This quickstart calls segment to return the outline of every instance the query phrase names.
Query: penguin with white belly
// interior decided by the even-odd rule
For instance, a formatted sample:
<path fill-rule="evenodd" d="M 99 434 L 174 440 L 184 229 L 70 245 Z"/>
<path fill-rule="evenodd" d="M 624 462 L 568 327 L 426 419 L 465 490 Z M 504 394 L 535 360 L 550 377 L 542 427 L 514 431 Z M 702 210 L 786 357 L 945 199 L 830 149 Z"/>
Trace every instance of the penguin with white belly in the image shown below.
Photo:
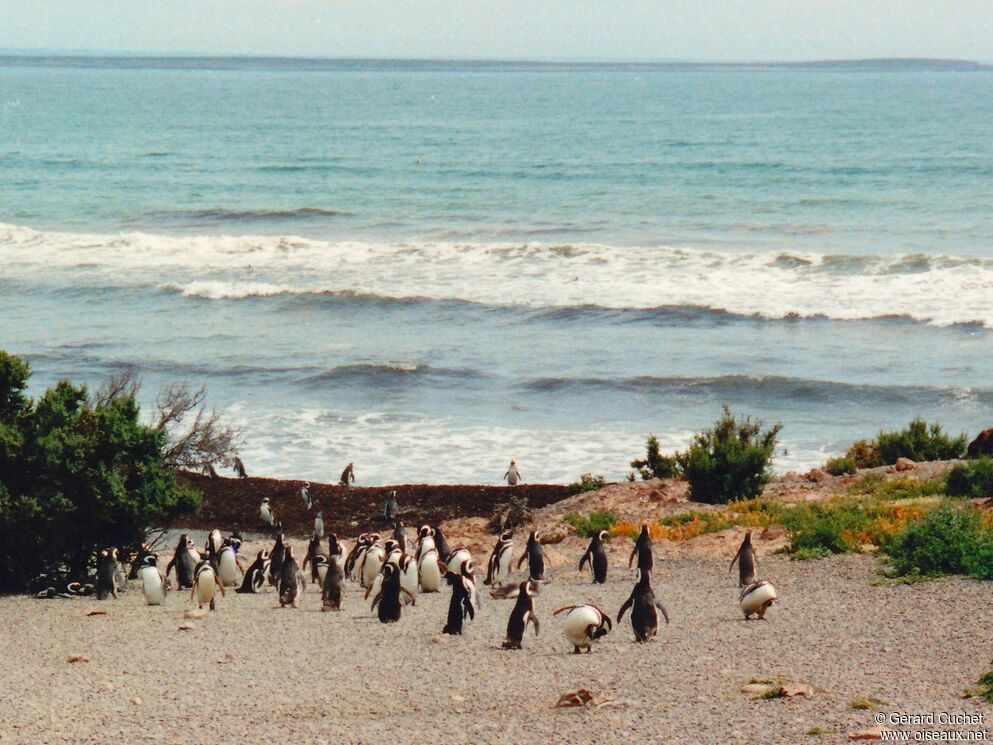
<path fill-rule="evenodd" d="M 354 580 L 356 567 L 372 543 L 368 533 L 363 533 L 358 536 L 355 544 L 347 555 L 344 566 L 345 575 L 350 579 Z"/>
<path fill-rule="evenodd" d="M 254 593 L 259 593 L 265 585 L 266 577 L 270 562 L 269 553 L 268 549 L 264 549 L 258 552 L 256 560 L 249 566 L 244 575 L 242 584 L 235 592 L 243 594 Z"/>
<path fill-rule="evenodd" d="M 564 621 L 564 632 L 567 639 L 574 647 L 574 653 L 579 654 L 582 647 L 586 648 L 587 653 L 592 652 L 592 643 L 609 633 L 612 628 L 612 623 L 610 617 L 593 603 L 575 606 L 568 606 L 555 610 L 553 616 L 568 611 Z"/>
<path fill-rule="evenodd" d="M 481 607 L 479 594 L 476 586 L 476 582 L 471 554 L 468 549 L 460 547 L 456 549 L 450 554 L 446 563 L 447 571 L 459 575 L 466 575 L 472 584 L 473 594 L 473 601 L 477 609 Z M 467 563 L 469 565 L 468 574 L 462 570 Z"/>
<path fill-rule="evenodd" d="M 312 536 L 308 545 L 307 553 L 304 559 L 302 569 L 306 571 L 308 562 L 311 566 L 311 581 L 320 585 L 323 576 L 318 565 L 323 564 L 326 572 L 327 562 L 327 557 L 321 552 L 321 536 L 315 532 Z"/>
<path fill-rule="evenodd" d="M 578 569 L 582 571 L 584 564 L 589 564 L 594 584 L 605 584 L 607 575 L 608 563 L 607 554 L 603 543 L 609 536 L 608 531 L 602 530 L 593 535 L 586 551 L 581 558 Z"/>
<path fill-rule="evenodd" d="M 759 620 L 765 620 L 765 613 L 778 599 L 778 593 L 774 584 L 766 580 L 750 583 L 740 592 L 739 605 L 747 621 L 756 614 Z"/>
<path fill-rule="evenodd" d="M 218 567 L 217 572 L 223 584 L 227 587 L 237 587 L 241 580 L 242 570 L 236 550 L 230 539 L 224 539 L 218 556 L 217 563 Z"/>
<path fill-rule="evenodd" d="M 158 568 L 156 555 L 148 553 L 142 558 L 142 565 L 139 571 L 139 576 L 142 582 L 143 590 L 147 605 L 163 605 L 168 589 L 165 577 Z"/>
<path fill-rule="evenodd" d="M 383 576 L 381 588 L 373 600 L 371 609 L 376 610 L 380 623 L 393 623 L 400 620 L 402 607 L 401 594 L 409 594 L 407 590 L 400 585 L 400 570 L 396 565 L 388 563 L 383 566 Z"/>
<path fill-rule="evenodd" d="M 369 537 L 372 542 L 362 556 L 358 569 L 361 587 L 366 588 L 371 587 L 385 560 L 385 553 L 383 548 L 378 542 L 379 534 L 373 534 Z"/>
<path fill-rule="evenodd" d="M 208 560 L 203 560 L 197 565 L 191 595 L 191 600 L 196 600 L 199 608 L 203 608 L 204 604 L 208 604 L 210 611 L 216 610 L 216 595 L 218 590 L 223 597 L 225 592 L 223 583 L 219 579 L 214 569 Z"/>
<path fill-rule="evenodd" d="M 491 554 L 488 562 L 487 573 L 484 584 L 489 586 L 494 583 L 499 583 L 502 579 L 509 577 L 510 571 L 511 556 L 513 548 L 513 530 L 505 530 L 500 536 Z"/>
<path fill-rule="evenodd" d="M 643 643 L 648 641 L 658 633 L 658 615 L 660 611 L 668 626 L 669 619 L 666 609 L 655 597 L 651 584 L 651 575 L 649 571 L 639 571 L 639 579 L 632 592 L 619 611 L 617 618 L 619 623 L 627 609 L 631 608 L 631 623 L 637 642 Z"/>
<path fill-rule="evenodd" d="M 518 596 L 508 622 L 506 638 L 502 645 L 504 649 L 521 649 L 525 631 L 529 623 L 534 626 L 535 635 L 539 635 L 539 620 L 534 611 L 533 595 L 536 583 L 529 579 L 521 583 Z"/>

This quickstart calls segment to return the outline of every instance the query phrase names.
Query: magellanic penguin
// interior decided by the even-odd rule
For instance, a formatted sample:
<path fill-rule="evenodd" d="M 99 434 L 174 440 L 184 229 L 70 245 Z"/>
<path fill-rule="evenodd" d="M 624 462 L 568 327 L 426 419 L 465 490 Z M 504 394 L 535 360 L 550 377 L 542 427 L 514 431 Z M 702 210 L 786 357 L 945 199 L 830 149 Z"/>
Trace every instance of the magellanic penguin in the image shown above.
<path fill-rule="evenodd" d="M 513 530 L 505 530 L 500 536 L 489 558 L 486 577 L 484 581 L 484 585 L 491 585 L 509 577 L 512 551 L 513 547 Z"/>
<path fill-rule="evenodd" d="M 397 517 L 398 511 L 398 504 L 396 496 L 396 491 L 392 489 L 384 505 L 384 520 L 388 525 L 394 523 Z"/>
<path fill-rule="evenodd" d="M 747 531 L 743 540 L 738 550 L 729 566 L 729 574 L 736 561 L 739 563 L 739 587 L 745 587 L 754 583 L 757 564 L 755 551 L 751 543 L 751 531 Z"/>
<path fill-rule="evenodd" d="M 656 600 L 651 584 L 651 576 L 649 571 L 639 571 L 639 579 L 632 592 L 619 611 L 617 620 L 620 622 L 626 610 L 631 608 L 631 623 L 637 642 L 646 642 L 656 635 L 658 630 L 658 612 L 661 611 L 667 625 L 670 621 L 667 612 L 661 603 Z"/>
<path fill-rule="evenodd" d="M 310 486 L 310 482 L 304 482 L 300 490 L 301 497 L 307 510 L 310 510 L 312 507 L 312 499 L 309 488 Z"/>
<path fill-rule="evenodd" d="M 358 536 L 355 544 L 347 555 L 344 566 L 345 575 L 350 579 L 354 579 L 356 566 L 359 563 L 372 542 L 368 533 L 363 533 Z"/>
<path fill-rule="evenodd" d="M 263 524 L 269 528 L 274 528 L 276 524 L 275 514 L 270 503 L 270 498 L 267 497 L 262 500 L 260 507 L 260 519 Z"/>
<path fill-rule="evenodd" d="M 167 566 L 166 575 L 175 567 L 178 589 L 184 589 L 192 587 L 195 577 L 196 567 L 200 560 L 199 554 L 192 548 L 192 542 L 186 534 L 181 534 L 172 559 Z"/>
<path fill-rule="evenodd" d="M 219 579 L 214 569 L 208 560 L 202 560 L 197 566 L 190 600 L 196 599 L 199 608 L 203 608 L 204 604 L 208 604 L 211 611 L 215 611 L 216 594 L 219 590 L 222 597 L 225 593 L 224 586 Z"/>
<path fill-rule="evenodd" d="M 654 563 L 653 546 L 649 531 L 648 525 L 643 522 L 639 535 L 636 540 L 629 561 L 629 568 L 631 565 L 636 555 L 637 557 L 637 568 L 643 573 L 652 571 L 654 567 Z"/>
<path fill-rule="evenodd" d="M 401 593 L 409 595 L 408 591 L 401 586 L 399 569 L 395 564 L 388 563 L 383 566 L 383 578 L 381 588 L 372 601 L 371 610 L 378 610 L 378 617 L 381 623 L 392 623 L 400 620 L 402 606 Z"/>
<path fill-rule="evenodd" d="M 417 565 L 418 569 L 418 582 L 420 591 L 424 593 L 438 592 L 440 588 L 441 578 L 442 577 L 438 554 L 437 550 L 432 546 L 420 554 Z"/>
<path fill-rule="evenodd" d="M 584 564 L 588 563 L 592 574 L 593 583 L 602 584 L 606 582 L 608 566 L 608 557 L 603 542 L 609 538 L 609 533 L 605 530 L 601 530 L 593 535 L 586 551 L 580 559 L 579 570 L 582 571 Z"/>
<path fill-rule="evenodd" d="M 344 543 L 339 540 L 336 534 L 332 532 L 328 534 L 329 549 L 327 554 L 329 558 L 339 556 L 344 560 L 346 553 Z"/>
<path fill-rule="evenodd" d="M 298 595 L 302 588 L 302 574 L 292 552 L 292 547 L 286 546 L 280 572 L 278 587 L 280 607 L 290 606 L 296 609 Z"/>
<path fill-rule="evenodd" d="M 574 653 L 579 654 L 582 647 L 586 648 L 587 653 L 591 652 L 593 642 L 610 632 L 612 625 L 610 617 L 597 606 L 592 604 L 585 604 L 576 606 L 568 606 L 555 610 L 553 616 L 568 611 L 564 621 L 564 631 L 567 638 L 574 647 Z"/>
<path fill-rule="evenodd" d="M 407 553 L 407 537 L 406 530 L 401 520 L 398 519 L 394 521 L 393 532 L 392 536 L 394 541 L 396 541 L 403 553 Z"/>
<path fill-rule="evenodd" d="M 538 531 L 532 531 L 529 536 L 527 545 L 525 551 L 519 559 L 517 566 L 518 570 L 526 559 L 528 563 L 529 579 L 535 581 L 544 581 L 545 565 L 544 551 L 540 542 L 540 535 Z"/>
<path fill-rule="evenodd" d="M 315 532 L 311 538 L 308 547 L 307 553 L 304 559 L 302 568 L 305 572 L 309 562 L 311 566 L 311 581 L 320 585 L 322 577 L 319 566 L 322 562 L 326 566 L 327 560 L 321 551 L 321 536 Z"/>
<path fill-rule="evenodd" d="M 447 621 L 443 629 L 443 634 L 456 635 L 462 635 L 467 619 L 470 621 L 474 619 L 474 605 L 473 601 L 474 589 L 474 583 L 467 577 L 473 570 L 471 560 L 462 564 L 462 573 L 458 575 L 448 572 L 445 576 L 446 581 L 452 586 L 452 595 L 450 600 Z"/>
<path fill-rule="evenodd" d="M 242 584 L 236 591 L 238 593 L 259 593 L 265 584 L 267 571 L 270 563 L 269 552 L 266 548 L 258 552 L 256 560 L 246 570 Z"/>
<path fill-rule="evenodd" d="M 383 547 L 378 543 L 379 538 L 379 534 L 373 534 L 369 536 L 371 543 L 363 553 L 358 567 L 358 571 L 360 579 L 360 586 L 364 588 L 370 587 L 374 581 L 382 566 L 385 559 L 385 553 Z"/>
<path fill-rule="evenodd" d="M 147 605 L 163 605 L 168 588 L 165 577 L 157 567 L 157 557 L 153 554 L 146 554 L 143 558 L 143 564 L 139 572 Z"/>
<path fill-rule="evenodd" d="M 433 529 L 431 535 L 440 558 L 446 565 L 452 552 L 449 546 L 440 526 Z"/>
<path fill-rule="evenodd" d="M 228 587 L 237 587 L 241 580 L 242 568 L 234 545 L 230 539 L 224 539 L 218 558 L 218 574 L 223 584 Z"/>
<path fill-rule="evenodd" d="M 481 608 L 480 599 L 476 584 L 474 573 L 471 553 L 468 549 L 460 547 L 451 552 L 446 562 L 446 571 L 451 573 L 460 575 L 464 574 L 463 567 L 467 562 L 470 568 L 468 576 L 473 585 L 473 598 L 476 608 Z"/>
<path fill-rule="evenodd" d="M 521 583 L 519 592 L 508 622 L 506 639 L 502 645 L 504 649 L 521 649 L 524 634 L 528 623 L 533 624 L 536 637 L 539 632 L 539 618 L 534 614 L 533 594 L 536 583 L 529 579 Z"/>
<path fill-rule="evenodd" d="M 325 530 L 325 528 L 322 511 L 318 511 L 317 515 L 315 516 L 314 527 L 314 531 L 319 537 L 323 538 Z"/>
<path fill-rule="evenodd" d="M 414 598 L 418 588 L 418 569 L 416 561 L 402 552 L 396 542 L 391 539 L 386 542 L 384 546 L 385 560 L 381 567 L 380 571 L 366 591 L 366 600 L 371 595 L 376 595 L 379 591 L 385 578 L 386 565 L 394 566 L 399 570 L 401 587 L 406 591 L 407 598 L 401 598 L 402 602 L 414 604 Z"/>
<path fill-rule="evenodd" d="M 212 550 L 214 554 L 219 554 L 223 541 L 221 531 L 215 528 L 209 532 L 205 545 L 204 552 L 209 556 Z"/>
<path fill-rule="evenodd" d="M 96 595 L 98 600 L 104 600 L 111 596 L 117 600 L 117 574 L 119 570 L 117 557 L 118 553 L 116 548 L 108 548 L 100 551 L 98 555 L 97 571 Z"/>
<path fill-rule="evenodd" d="M 344 558 L 340 555 L 333 555 L 329 558 L 327 571 L 323 582 L 322 593 L 322 611 L 333 610 L 338 611 L 341 607 L 341 602 L 344 591 L 344 572 L 343 568 Z"/>
<path fill-rule="evenodd" d="M 278 532 L 275 539 L 275 543 L 270 552 L 269 573 L 269 581 L 271 585 L 277 586 L 281 576 L 286 549 L 283 539 L 283 532 Z"/>
<path fill-rule="evenodd" d="M 739 603 L 746 620 L 750 619 L 753 614 L 757 614 L 758 620 L 765 620 L 765 611 L 778 600 L 778 594 L 775 586 L 771 582 L 763 580 L 750 584 L 742 590 L 739 599 Z"/>

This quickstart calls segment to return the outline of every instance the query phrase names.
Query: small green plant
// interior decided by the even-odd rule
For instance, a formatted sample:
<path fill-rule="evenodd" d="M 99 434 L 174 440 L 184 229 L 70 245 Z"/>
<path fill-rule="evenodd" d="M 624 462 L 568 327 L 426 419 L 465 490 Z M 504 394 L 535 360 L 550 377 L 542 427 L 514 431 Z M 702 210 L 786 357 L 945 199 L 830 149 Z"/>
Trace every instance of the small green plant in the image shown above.
<path fill-rule="evenodd" d="M 957 497 L 986 498 L 993 497 L 993 460 L 987 457 L 956 465 L 947 473 L 945 485 L 948 495 Z"/>
<path fill-rule="evenodd" d="M 601 474 L 594 475 L 590 473 L 581 474 L 580 481 L 570 484 L 570 490 L 575 493 L 582 493 L 590 491 L 594 491 L 604 487 L 606 483 L 604 478 Z"/>
<path fill-rule="evenodd" d="M 760 699 L 769 700 L 783 698 L 787 695 L 782 681 L 772 684 L 769 688 L 760 695 Z"/>
<path fill-rule="evenodd" d="M 978 680 L 979 687 L 977 690 L 967 692 L 973 695 L 977 695 L 983 698 L 989 703 L 993 703 L 993 669 L 981 676 Z"/>
<path fill-rule="evenodd" d="M 907 525 L 904 530 L 884 547 L 893 565 L 893 572 L 897 577 L 915 573 L 926 576 L 969 573 L 974 567 L 973 557 L 981 546 L 991 543 L 987 533 L 982 527 L 980 514 L 969 507 L 954 507 L 947 504 L 942 504 L 919 521 Z"/>
<path fill-rule="evenodd" d="M 610 530 L 617 521 L 616 515 L 609 511 L 595 511 L 585 517 L 575 512 L 568 513 L 563 516 L 563 520 L 573 528 L 577 535 L 584 537 L 590 537 L 602 530 Z"/>
<path fill-rule="evenodd" d="M 832 731 L 824 727 L 818 726 L 814 726 L 806 730 L 805 734 L 809 736 L 821 735 L 826 734 L 831 734 Z"/>
<path fill-rule="evenodd" d="M 676 454 L 675 459 L 681 471 L 689 482 L 691 498 L 697 501 L 714 504 L 724 504 L 733 500 L 750 499 L 758 496 L 770 478 L 770 466 L 781 425 L 776 425 L 766 431 L 762 430 L 761 423 L 746 417 L 740 419 L 734 416 L 726 404 L 722 416 L 712 428 L 696 435 L 688 450 Z"/>
<path fill-rule="evenodd" d="M 790 554 L 790 558 L 797 561 L 816 560 L 825 558 L 832 555 L 832 551 L 827 548 L 818 546 L 812 547 L 804 547 L 793 550 Z"/>
<path fill-rule="evenodd" d="M 847 456 L 839 456 L 828 460 L 825 465 L 825 469 L 830 475 L 835 476 L 847 475 L 856 473 L 858 467 L 854 459 Z"/>
<path fill-rule="evenodd" d="M 922 479 L 912 476 L 899 476 L 892 478 L 882 473 L 869 473 L 848 487 L 848 493 L 854 495 L 866 495 L 882 500 L 890 501 L 933 497 L 945 493 L 945 483 L 939 479 Z"/>
<path fill-rule="evenodd" d="M 849 708 L 853 710 L 870 710 L 886 703 L 880 699 L 873 696 L 862 696 L 852 699 L 849 703 Z"/>
<path fill-rule="evenodd" d="M 677 462 L 675 457 L 663 455 L 660 451 L 660 444 L 656 435 L 649 435 L 646 446 L 646 459 L 634 459 L 630 464 L 632 468 L 636 469 L 644 480 L 655 478 L 663 479 L 677 476 L 679 472 Z"/>

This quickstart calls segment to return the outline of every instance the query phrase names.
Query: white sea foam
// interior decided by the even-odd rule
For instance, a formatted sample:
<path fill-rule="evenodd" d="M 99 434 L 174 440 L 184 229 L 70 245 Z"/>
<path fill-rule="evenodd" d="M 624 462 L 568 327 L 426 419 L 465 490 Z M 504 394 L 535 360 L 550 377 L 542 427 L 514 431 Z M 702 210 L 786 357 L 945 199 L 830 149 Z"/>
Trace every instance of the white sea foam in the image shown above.
<path fill-rule="evenodd" d="M 546 308 L 592 305 L 615 310 L 691 306 L 770 318 L 822 316 L 842 320 L 902 316 L 939 326 L 971 322 L 993 327 L 993 259 L 926 255 L 853 256 L 806 253 L 716 251 L 662 246 L 617 247 L 595 244 L 405 242 L 328 242 L 289 236 L 171 236 L 136 233 L 100 235 L 39 231 L 0 223 L 0 274 L 28 281 L 55 275 L 70 275 L 77 288 L 91 283 L 151 286 L 193 297 L 215 300 L 288 294 L 353 293 L 389 298 L 421 298 Z"/>

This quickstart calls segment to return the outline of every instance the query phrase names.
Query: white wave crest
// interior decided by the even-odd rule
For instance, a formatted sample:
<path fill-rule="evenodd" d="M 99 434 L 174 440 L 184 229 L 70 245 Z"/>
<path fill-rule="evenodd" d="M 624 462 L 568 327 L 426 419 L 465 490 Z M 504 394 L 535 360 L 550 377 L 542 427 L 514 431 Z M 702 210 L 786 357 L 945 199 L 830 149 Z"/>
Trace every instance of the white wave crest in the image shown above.
<path fill-rule="evenodd" d="M 939 326 L 972 323 L 993 327 L 993 259 L 928 255 L 867 256 L 771 251 L 721 251 L 663 246 L 614 246 L 590 244 L 415 242 L 329 242 L 289 236 L 175 236 L 138 233 L 99 235 L 41 231 L 0 223 L 0 273 L 30 282 L 46 278 L 71 278 L 75 286 L 116 284 L 154 286 L 191 296 L 214 300 L 301 293 L 352 293 L 393 298 L 422 298 L 547 308 L 591 305 L 614 309 L 651 309 L 670 306 L 692 306 L 775 319 L 820 316 L 842 320 L 902 316 Z"/>

